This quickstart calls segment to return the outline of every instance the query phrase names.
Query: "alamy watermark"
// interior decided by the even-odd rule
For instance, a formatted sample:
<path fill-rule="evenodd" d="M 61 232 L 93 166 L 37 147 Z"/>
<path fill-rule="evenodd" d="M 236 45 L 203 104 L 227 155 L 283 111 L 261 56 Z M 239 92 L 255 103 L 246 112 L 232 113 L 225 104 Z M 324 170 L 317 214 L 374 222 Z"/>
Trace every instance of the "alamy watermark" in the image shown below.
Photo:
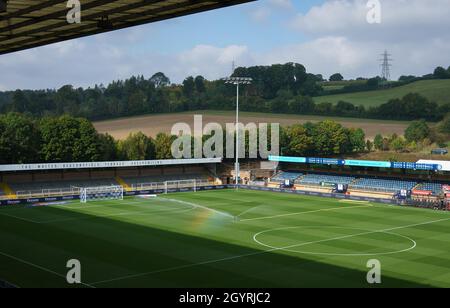
<path fill-rule="evenodd" d="M 68 0 L 66 6 L 69 10 L 66 16 L 66 19 L 69 24 L 80 24 L 81 22 L 81 4 L 79 0 Z"/>
<path fill-rule="evenodd" d="M 236 157 L 236 123 L 225 123 L 225 130 L 220 123 L 208 123 L 204 125 L 202 115 L 194 115 L 194 129 L 187 123 L 177 123 L 172 127 L 171 134 L 177 137 L 171 145 L 172 156 L 176 159 L 203 158 L 210 158 L 221 157 L 231 159 Z M 239 158 L 259 158 L 266 159 L 271 155 L 278 156 L 280 152 L 280 123 L 258 123 L 260 124 L 252 123 L 245 124 L 239 123 L 237 133 Z"/>
<path fill-rule="evenodd" d="M 381 262 L 376 259 L 372 259 L 367 262 L 367 268 L 370 268 L 366 278 L 367 279 L 367 283 L 372 284 L 381 284 Z"/>
<path fill-rule="evenodd" d="M 67 262 L 66 266 L 69 270 L 66 275 L 66 280 L 68 284 L 81 284 L 81 264 L 79 260 L 75 259 L 72 259 Z"/>

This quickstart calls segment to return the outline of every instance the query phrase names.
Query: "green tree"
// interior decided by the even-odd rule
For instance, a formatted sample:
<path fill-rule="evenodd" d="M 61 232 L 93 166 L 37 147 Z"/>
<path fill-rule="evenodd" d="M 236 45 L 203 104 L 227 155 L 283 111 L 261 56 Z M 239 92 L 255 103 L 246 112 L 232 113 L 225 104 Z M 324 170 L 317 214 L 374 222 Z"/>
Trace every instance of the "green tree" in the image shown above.
<path fill-rule="evenodd" d="M 85 119 L 81 118 L 76 118 L 68 116 L 63 116 L 58 118 L 45 118 L 40 121 L 40 126 L 42 137 L 42 153 L 43 157 L 46 162 L 81 162 L 98 161 L 101 156 L 99 144 L 99 139 L 98 134 L 92 123 Z"/>
<path fill-rule="evenodd" d="M 169 159 L 173 158 L 172 155 L 171 149 L 172 143 L 174 139 L 173 137 L 167 134 L 164 133 L 160 133 L 156 136 L 155 141 L 155 158 L 158 159 Z"/>
<path fill-rule="evenodd" d="M 401 137 L 397 137 L 390 142 L 390 146 L 394 151 L 399 152 L 403 151 L 405 149 L 406 145 L 406 141 Z"/>
<path fill-rule="evenodd" d="M 40 156 L 41 138 L 39 130 L 34 120 L 27 116 L 16 113 L 9 113 L 5 115 L 0 115 L 0 162 L 4 164 L 36 163 L 40 161 Z"/>
<path fill-rule="evenodd" d="M 204 93 L 206 91 L 205 82 L 205 78 L 202 76 L 197 76 L 194 81 L 196 90 L 199 93 Z"/>
<path fill-rule="evenodd" d="M 383 148 L 383 136 L 381 134 L 377 134 L 374 139 L 374 145 L 375 149 L 381 151 Z"/>
<path fill-rule="evenodd" d="M 450 134 L 450 113 L 448 114 L 447 114 L 445 118 L 439 123 L 439 128 L 440 132 L 441 132 L 445 134 Z"/>
<path fill-rule="evenodd" d="M 353 151 L 359 152 L 363 152 L 366 149 L 365 132 L 360 128 L 356 129 L 352 128 L 351 130 L 350 128 L 350 141 Z"/>
<path fill-rule="evenodd" d="M 441 67 L 437 67 L 434 71 L 434 73 L 433 74 L 436 79 L 445 79 L 450 78 L 450 74 L 449 73 L 445 68 Z"/>
<path fill-rule="evenodd" d="M 329 79 L 329 81 L 343 81 L 344 79 L 344 78 L 340 73 L 336 73 L 332 75 L 331 75 Z"/>
<path fill-rule="evenodd" d="M 345 153 L 349 151 L 349 140 L 348 131 L 340 124 L 329 120 L 328 120 L 318 123 L 315 133 L 313 137 L 315 145 L 315 149 L 318 155 L 336 155 Z"/>
<path fill-rule="evenodd" d="M 300 114 L 311 114 L 315 109 L 315 104 L 312 98 L 308 96 L 296 96 L 291 100 L 289 104 L 289 108 L 293 113 Z"/>
<path fill-rule="evenodd" d="M 292 126 L 285 129 L 284 132 L 285 136 L 284 141 L 284 149 L 283 154 L 286 155 L 299 156 L 303 156 L 311 154 L 314 148 L 313 140 L 311 136 L 308 136 L 307 131 L 304 126 L 300 125 L 301 124 L 297 124 Z"/>
<path fill-rule="evenodd" d="M 195 89 L 195 82 L 193 77 L 191 76 L 189 77 L 187 77 L 183 82 L 183 93 L 186 97 L 190 98 L 193 96 Z"/>
<path fill-rule="evenodd" d="M 132 133 L 124 140 L 119 142 L 118 146 L 118 150 L 122 159 L 131 160 L 151 160 L 155 158 L 155 145 L 153 140 L 141 132 Z"/>
<path fill-rule="evenodd" d="M 117 147 L 117 143 L 113 137 L 107 133 L 103 134 L 99 134 L 98 136 L 99 142 L 99 150 L 100 160 L 105 161 L 113 161 L 118 159 Z"/>
<path fill-rule="evenodd" d="M 366 143 L 366 148 L 368 152 L 372 152 L 374 145 L 372 141 L 371 140 L 367 140 Z"/>
<path fill-rule="evenodd" d="M 13 93 L 12 98 L 11 111 L 18 112 L 23 112 L 28 111 L 28 108 L 29 102 L 24 92 L 20 90 L 17 90 Z"/>
<path fill-rule="evenodd" d="M 164 74 L 165 73 L 159 72 L 155 74 L 150 78 L 150 82 L 154 84 L 156 88 L 159 88 L 169 86 L 171 82 L 170 83 L 170 79 Z"/>
<path fill-rule="evenodd" d="M 422 141 L 430 135 L 430 129 L 425 120 L 421 120 L 419 121 L 414 121 L 409 125 L 405 131 L 405 137 L 406 139 L 409 143 L 413 141 L 418 142 Z"/>

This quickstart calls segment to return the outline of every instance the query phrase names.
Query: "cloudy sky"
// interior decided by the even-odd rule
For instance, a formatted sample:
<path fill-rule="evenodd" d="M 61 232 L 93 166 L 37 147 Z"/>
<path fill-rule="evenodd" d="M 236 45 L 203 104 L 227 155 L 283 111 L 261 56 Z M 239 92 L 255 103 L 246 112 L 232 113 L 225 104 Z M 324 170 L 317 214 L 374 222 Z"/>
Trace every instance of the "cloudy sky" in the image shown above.
<path fill-rule="evenodd" d="M 50 88 L 58 88 L 65 84 L 86 87 L 143 74 L 146 78 L 161 70 L 175 83 L 180 83 L 187 76 L 200 74 L 211 80 L 230 75 L 233 59 L 238 66 L 265 65 L 276 63 L 295 62 L 304 64 L 309 72 L 328 76 L 338 71 L 348 78 L 380 76 L 381 70 L 378 61 L 382 52 L 387 49 L 394 59 L 392 77 L 396 78 L 404 74 L 421 75 L 432 72 L 435 66 L 450 66 L 450 0 L 381 0 L 381 24 L 371 24 L 367 22 L 368 0 L 262 0 L 252 3 L 128 29 L 0 56 L 0 90 Z"/>

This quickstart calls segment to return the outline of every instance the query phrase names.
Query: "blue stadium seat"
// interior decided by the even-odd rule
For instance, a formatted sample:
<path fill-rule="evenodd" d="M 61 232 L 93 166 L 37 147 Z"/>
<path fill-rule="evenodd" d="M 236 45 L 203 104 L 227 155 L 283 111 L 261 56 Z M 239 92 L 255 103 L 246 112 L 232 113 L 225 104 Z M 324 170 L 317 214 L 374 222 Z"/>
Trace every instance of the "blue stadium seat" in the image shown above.
<path fill-rule="evenodd" d="M 417 184 L 417 182 L 409 181 L 393 180 L 379 179 L 365 178 L 361 178 L 351 185 L 350 188 L 357 189 L 367 190 L 372 191 L 393 192 L 397 192 L 401 190 L 410 190 L 414 188 Z"/>
<path fill-rule="evenodd" d="M 322 182 L 338 184 L 348 184 L 352 183 L 355 179 L 354 177 L 344 176 L 323 175 L 317 174 L 307 174 L 307 175 L 300 179 L 295 182 L 298 184 L 305 184 L 320 185 Z"/>
<path fill-rule="evenodd" d="M 433 195 L 438 195 L 442 193 L 443 189 L 443 185 L 438 183 L 421 183 L 415 188 L 418 190 L 428 191 L 432 191 L 433 193 Z"/>
<path fill-rule="evenodd" d="M 282 183 L 286 181 L 284 180 L 290 180 L 294 182 L 296 180 L 302 176 L 304 175 L 302 173 L 292 172 L 286 172 L 282 171 L 278 173 L 270 180 L 273 182 L 277 182 Z"/>

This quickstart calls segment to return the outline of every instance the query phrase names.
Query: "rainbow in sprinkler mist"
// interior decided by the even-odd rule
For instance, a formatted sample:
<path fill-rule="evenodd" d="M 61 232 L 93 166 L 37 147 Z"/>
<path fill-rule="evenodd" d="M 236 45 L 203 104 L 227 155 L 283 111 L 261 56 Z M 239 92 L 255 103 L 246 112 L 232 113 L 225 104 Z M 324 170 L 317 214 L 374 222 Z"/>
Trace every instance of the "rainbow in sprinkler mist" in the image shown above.
<path fill-rule="evenodd" d="M 193 230 L 198 231 L 205 231 L 218 228 L 225 225 L 235 221 L 235 217 L 233 215 L 204 207 L 196 207 L 194 214 L 194 219 L 192 220 L 190 225 Z"/>

